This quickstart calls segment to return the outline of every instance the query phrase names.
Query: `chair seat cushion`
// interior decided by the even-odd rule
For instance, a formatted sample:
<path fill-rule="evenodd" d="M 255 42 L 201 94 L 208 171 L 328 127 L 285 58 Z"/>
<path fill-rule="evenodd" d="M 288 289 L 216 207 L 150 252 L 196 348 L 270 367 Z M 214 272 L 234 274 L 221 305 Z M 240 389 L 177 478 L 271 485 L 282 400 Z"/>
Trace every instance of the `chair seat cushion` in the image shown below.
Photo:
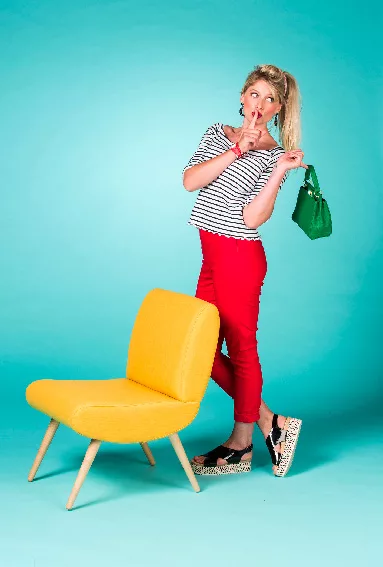
<path fill-rule="evenodd" d="M 199 402 L 181 402 L 161 393 L 124 378 L 105 380 L 55 380 L 49 379 L 37 380 L 29 385 L 26 392 L 27 401 L 31 406 L 59 422 L 68 426 L 78 433 L 89 438 L 118 443 L 144 442 L 167 436 L 184 428 L 195 418 L 199 408 Z"/>

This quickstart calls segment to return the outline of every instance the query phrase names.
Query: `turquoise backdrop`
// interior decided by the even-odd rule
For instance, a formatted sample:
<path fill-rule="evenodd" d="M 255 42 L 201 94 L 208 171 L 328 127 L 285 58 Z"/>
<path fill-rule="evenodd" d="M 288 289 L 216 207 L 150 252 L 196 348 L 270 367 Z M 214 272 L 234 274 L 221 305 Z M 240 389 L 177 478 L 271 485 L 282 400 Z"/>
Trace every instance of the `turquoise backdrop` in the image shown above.
<path fill-rule="evenodd" d="M 287 566 L 372 565 L 378 552 L 378 516 L 382 474 L 381 448 L 382 354 L 381 341 L 383 253 L 382 246 L 383 213 L 381 179 L 382 154 L 381 117 L 382 81 L 380 28 L 381 4 L 373 1 L 354 7 L 342 0 L 316 2 L 204 1 L 156 1 L 0 0 L 0 37 L 1 273 L 0 284 L 1 456 L 2 518 L 0 567 L 137 566 L 156 564 L 175 566 L 236 565 L 239 556 L 257 566 L 271 561 L 273 553 Z M 302 93 L 302 144 L 306 163 L 314 164 L 333 217 L 333 236 L 312 243 L 290 219 L 305 170 L 291 174 L 278 199 L 272 219 L 260 229 L 270 265 L 261 302 L 259 341 L 265 383 L 264 398 L 275 411 L 303 418 L 305 424 L 295 464 L 288 479 L 274 479 L 261 437 L 256 434 L 255 468 L 250 476 L 201 480 L 202 494 L 194 496 L 166 439 L 153 445 L 159 467 L 149 472 L 138 447 L 105 446 L 99 453 L 72 514 L 63 509 L 87 443 L 63 427 L 39 470 L 45 479 L 28 486 L 26 476 L 48 421 L 27 406 L 24 396 L 26 384 L 41 377 L 90 379 L 123 376 L 131 328 L 142 298 L 155 286 L 194 295 L 201 259 L 197 232 L 186 224 L 196 196 L 183 190 L 181 172 L 209 124 L 219 121 L 239 126 L 239 93 L 248 72 L 258 63 L 273 63 L 295 75 Z M 212 382 L 197 419 L 182 435 L 189 457 L 225 440 L 231 428 L 232 404 Z"/>

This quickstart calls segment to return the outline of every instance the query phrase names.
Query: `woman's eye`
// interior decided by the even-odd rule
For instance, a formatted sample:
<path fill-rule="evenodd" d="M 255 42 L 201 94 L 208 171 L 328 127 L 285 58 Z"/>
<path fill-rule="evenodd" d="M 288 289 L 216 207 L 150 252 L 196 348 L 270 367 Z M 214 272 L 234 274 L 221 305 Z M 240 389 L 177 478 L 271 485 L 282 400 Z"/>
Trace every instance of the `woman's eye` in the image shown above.
<path fill-rule="evenodd" d="M 276 100 L 272 97 L 267 97 L 267 100 L 271 101 L 269 102 L 273 102 Z M 252 94 L 251 92 L 251 96 L 254 97 L 258 97 L 258 93 L 253 92 Z"/>

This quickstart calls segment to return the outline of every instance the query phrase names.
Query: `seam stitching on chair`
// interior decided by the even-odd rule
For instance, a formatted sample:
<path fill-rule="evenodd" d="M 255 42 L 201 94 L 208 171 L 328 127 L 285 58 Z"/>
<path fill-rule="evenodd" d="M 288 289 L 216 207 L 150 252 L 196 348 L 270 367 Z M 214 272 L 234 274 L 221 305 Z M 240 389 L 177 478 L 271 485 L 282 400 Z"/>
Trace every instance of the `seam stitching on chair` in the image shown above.
<path fill-rule="evenodd" d="M 105 408 L 126 407 L 134 407 L 145 406 L 164 405 L 170 403 L 165 401 L 163 402 L 152 402 L 148 403 L 130 404 L 107 404 L 103 405 L 95 404 L 90 404 L 82 406 L 80 407 L 85 408 L 91 407 L 94 408 Z M 184 402 L 178 401 L 178 403 L 185 403 L 183 404 L 192 403 L 196 403 L 194 402 Z"/>
<path fill-rule="evenodd" d="M 183 401 L 176 398 L 167 394 L 165 394 L 148 386 L 145 385 L 145 386 L 139 382 L 131 378 L 126 377 L 126 379 L 146 388 L 151 391 L 156 393 L 160 393 L 165 396 L 166 396 L 172 400 L 174 400 L 181 403 L 188 403 Z M 161 402 L 154 402 L 157 403 L 163 403 Z"/>
<path fill-rule="evenodd" d="M 88 405 L 83 405 L 76 409 L 72 416 L 72 419 L 76 418 L 78 413 L 81 412 L 84 408 L 91 407 L 117 407 L 114 405 L 102 405 L 104 406 L 96 405 L 92 405 L 86 404 Z M 171 397 L 166 394 L 163 394 L 157 390 L 144 386 L 149 390 L 158 394 L 159 393 L 179 403 L 185 404 L 194 403 L 201 403 L 197 401 L 189 401 L 185 402 L 176 398 Z M 170 403 L 167 401 L 160 401 L 147 403 L 144 405 L 162 405 L 165 403 Z M 137 407 L 143 404 L 125 404 L 118 407 L 128 407 L 130 406 Z M 124 378 L 128 381 L 131 381 L 141 386 L 141 384 L 130 378 Z"/>
<path fill-rule="evenodd" d="M 186 405 L 190 404 L 197 405 L 195 413 L 193 417 L 184 425 L 182 429 L 177 429 L 174 431 L 166 435 L 155 437 L 148 440 L 146 441 L 149 442 L 165 438 L 170 436 L 181 431 L 187 427 L 193 422 L 197 415 L 200 406 L 200 402 L 184 402 L 178 401 Z M 108 407 L 116 407 L 114 406 L 90 406 L 93 407 L 101 408 Z M 148 404 L 149 405 L 162 405 L 160 402 L 156 403 Z M 75 410 L 77 411 L 73 414 L 73 417 L 75 417 L 79 410 Z M 136 407 L 140 404 L 135 404 Z M 73 426 L 72 429 L 74 429 Z M 82 406 L 85 407 L 87 406 Z M 125 407 L 127 406 L 122 406 Z M 71 422 L 72 424 L 72 419 Z"/>
<path fill-rule="evenodd" d="M 170 402 L 165 401 L 160 402 L 153 402 L 142 404 L 119 404 L 117 407 L 115 404 L 111 405 L 86 404 L 81 406 L 75 410 L 73 414 L 73 418 L 76 418 L 78 413 L 80 413 L 83 409 L 90 408 L 107 408 L 124 407 L 122 408 L 129 407 L 138 407 L 143 405 L 147 406 L 164 405 Z M 197 403 L 193 401 L 183 402 L 179 400 L 175 400 L 179 403 L 188 404 Z"/>

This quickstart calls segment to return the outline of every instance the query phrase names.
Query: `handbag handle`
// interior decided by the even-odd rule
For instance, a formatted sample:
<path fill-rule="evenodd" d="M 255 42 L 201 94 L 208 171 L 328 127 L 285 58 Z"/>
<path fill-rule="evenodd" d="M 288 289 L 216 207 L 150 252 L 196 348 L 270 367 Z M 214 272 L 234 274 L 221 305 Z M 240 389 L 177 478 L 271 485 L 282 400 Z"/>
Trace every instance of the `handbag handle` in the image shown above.
<path fill-rule="evenodd" d="M 306 169 L 304 181 L 305 185 L 309 181 L 310 175 L 314 185 L 314 190 L 315 192 L 320 194 L 320 189 L 317 176 L 315 170 L 314 166 L 308 164 L 308 169 Z"/>

